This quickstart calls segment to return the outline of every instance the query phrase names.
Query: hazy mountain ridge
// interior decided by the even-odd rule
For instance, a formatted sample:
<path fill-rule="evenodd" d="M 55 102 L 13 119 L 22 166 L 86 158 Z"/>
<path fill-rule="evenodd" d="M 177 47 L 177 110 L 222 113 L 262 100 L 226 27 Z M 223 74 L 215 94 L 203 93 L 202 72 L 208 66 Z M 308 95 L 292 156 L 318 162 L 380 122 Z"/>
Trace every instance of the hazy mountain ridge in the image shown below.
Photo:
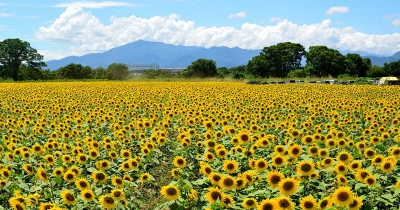
<path fill-rule="evenodd" d="M 167 44 L 160 42 L 155 42 L 139 40 L 122 46 L 117 47 L 101 53 L 93 53 L 80 56 L 71 56 L 63 58 L 59 60 L 51 60 L 46 62 L 49 70 L 55 70 L 70 63 L 79 63 L 85 66 L 90 66 L 94 68 L 101 66 L 106 68 L 110 63 L 139 64 L 147 64 L 156 63 L 162 68 L 184 68 L 191 64 L 194 61 L 200 58 L 212 59 L 216 62 L 218 67 L 232 67 L 242 65 L 246 65 L 251 58 L 260 54 L 261 50 L 249 50 L 236 47 L 232 48 L 224 47 L 213 47 L 209 48 L 192 46 L 187 46 Z M 341 51 L 342 54 L 353 53 L 357 53 L 364 57 L 369 57 L 373 64 L 382 66 L 386 62 L 396 61 L 400 59 L 400 52 L 398 52 L 392 56 L 385 57 L 381 57 L 375 54 L 361 51 L 357 51 L 353 52 L 349 51 Z M 303 64 L 306 64 L 303 59 Z"/>

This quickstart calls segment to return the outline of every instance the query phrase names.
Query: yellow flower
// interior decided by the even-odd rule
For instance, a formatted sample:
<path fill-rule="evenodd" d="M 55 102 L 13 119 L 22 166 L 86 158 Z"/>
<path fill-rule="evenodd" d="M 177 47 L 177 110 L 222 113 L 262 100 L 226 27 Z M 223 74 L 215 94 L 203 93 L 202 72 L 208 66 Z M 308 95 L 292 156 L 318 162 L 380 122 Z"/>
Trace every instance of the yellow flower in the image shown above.
<path fill-rule="evenodd" d="M 242 204 L 243 208 L 248 209 L 252 209 L 257 207 L 258 205 L 258 203 L 256 199 L 252 198 L 247 198 L 243 200 Z M 270 209 L 271 209 L 273 208 L 268 208 Z M 263 208 L 266 209 L 267 209 L 267 208 Z"/>
<path fill-rule="evenodd" d="M 212 188 L 208 188 L 208 192 L 205 195 L 205 196 L 209 203 L 211 203 L 211 204 L 217 201 L 218 200 L 222 201 L 221 200 L 223 195 L 222 192 L 222 191 L 217 188 L 210 187 Z"/>
<path fill-rule="evenodd" d="M 298 181 L 292 178 L 284 178 L 286 179 L 282 179 L 278 184 L 279 190 L 283 195 L 289 196 L 295 194 L 299 186 L 299 185 Z"/>
<path fill-rule="evenodd" d="M 73 194 L 73 192 L 69 190 L 64 190 L 60 192 L 60 195 L 64 204 L 66 204 L 68 206 L 72 206 L 76 204 L 77 202 L 77 200 Z"/>
<path fill-rule="evenodd" d="M 86 202 L 90 202 L 94 200 L 95 198 L 95 196 L 92 190 L 86 189 L 84 190 L 82 190 L 80 194 L 82 197 Z"/>
<path fill-rule="evenodd" d="M 173 161 L 175 167 L 182 168 L 184 168 L 186 165 L 186 159 L 184 157 L 180 156 L 176 156 Z"/>
<path fill-rule="evenodd" d="M 306 160 L 298 163 L 296 169 L 297 167 L 297 174 L 301 176 L 308 176 L 312 174 L 314 172 L 315 168 L 314 163 L 308 160 Z"/>
<path fill-rule="evenodd" d="M 223 163 L 223 167 L 224 171 L 230 174 L 236 172 L 238 169 L 238 163 L 234 160 L 224 160 Z"/>
<path fill-rule="evenodd" d="M 236 188 L 236 183 L 235 179 L 231 176 L 227 175 L 229 176 L 223 176 L 219 181 L 219 186 L 223 189 L 228 190 L 232 190 Z"/>
<path fill-rule="evenodd" d="M 163 197 L 168 200 L 178 200 L 176 199 L 180 198 L 180 192 L 177 186 L 173 185 L 169 185 L 171 186 L 164 186 L 162 187 L 160 192 Z"/>
<path fill-rule="evenodd" d="M 302 210 L 315 210 L 317 207 L 317 203 L 313 196 L 309 195 L 310 196 L 303 197 L 300 202 L 300 206 Z"/>
<path fill-rule="evenodd" d="M 114 198 L 109 195 L 103 195 L 99 197 L 99 202 L 103 208 L 108 209 L 112 209 L 116 208 L 117 204 L 116 200 L 114 200 Z"/>
<path fill-rule="evenodd" d="M 333 203 L 338 206 L 348 206 L 353 200 L 353 193 L 349 187 L 345 186 L 346 187 L 340 187 L 334 191 L 334 192 L 332 196 Z"/>

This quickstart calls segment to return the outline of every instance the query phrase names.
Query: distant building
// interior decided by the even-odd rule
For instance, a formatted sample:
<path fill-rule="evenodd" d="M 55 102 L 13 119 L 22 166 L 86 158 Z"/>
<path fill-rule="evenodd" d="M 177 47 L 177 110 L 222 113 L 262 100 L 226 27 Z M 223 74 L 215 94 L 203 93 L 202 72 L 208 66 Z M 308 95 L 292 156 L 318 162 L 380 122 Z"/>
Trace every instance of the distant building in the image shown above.
<path fill-rule="evenodd" d="M 161 68 L 160 70 L 168 71 L 169 72 L 174 74 L 175 73 L 181 72 L 187 69 L 185 68 Z"/>
<path fill-rule="evenodd" d="M 128 70 L 131 71 L 140 71 L 153 69 L 154 70 L 159 70 L 159 65 L 154 63 L 152 64 L 138 64 L 126 65 L 128 66 Z"/>

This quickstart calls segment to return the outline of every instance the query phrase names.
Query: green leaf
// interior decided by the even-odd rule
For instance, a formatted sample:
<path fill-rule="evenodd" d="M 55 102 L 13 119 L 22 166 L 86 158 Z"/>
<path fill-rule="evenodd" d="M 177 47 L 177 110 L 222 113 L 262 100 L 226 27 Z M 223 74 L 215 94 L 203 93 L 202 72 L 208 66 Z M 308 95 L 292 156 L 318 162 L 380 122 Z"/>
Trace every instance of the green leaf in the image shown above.
<path fill-rule="evenodd" d="M 366 187 L 368 185 L 361 183 L 357 183 L 355 186 L 355 190 L 357 191 L 359 189 L 363 187 Z"/>
<path fill-rule="evenodd" d="M 186 186 L 188 187 L 184 187 L 187 189 L 188 189 L 188 190 L 193 188 L 193 187 L 190 181 L 186 180 L 184 180 L 185 186 Z"/>
<path fill-rule="evenodd" d="M 91 167 L 86 169 L 88 170 L 87 171 L 92 173 L 98 171 L 96 168 Z"/>
<path fill-rule="evenodd" d="M 61 184 L 63 180 L 62 179 L 61 177 L 58 177 L 56 178 L 51 179 L 54 180 L 52 181 L 58 184 Z"/>
<path fill-rule="evenodd" d="M 383 194 L 385 195 L 381 195 L 381 197 L 386 199 L 391 200 L 394 198 L 393 195 L 389 194 Z"/>
<path fill-rule="evenodd" d="M 253 192 L 247 195 L 250 197 L 261 195 L 263 195 L 269 193 L 269 191 L 265 190 L 258 190 L 254 192 Z"/>

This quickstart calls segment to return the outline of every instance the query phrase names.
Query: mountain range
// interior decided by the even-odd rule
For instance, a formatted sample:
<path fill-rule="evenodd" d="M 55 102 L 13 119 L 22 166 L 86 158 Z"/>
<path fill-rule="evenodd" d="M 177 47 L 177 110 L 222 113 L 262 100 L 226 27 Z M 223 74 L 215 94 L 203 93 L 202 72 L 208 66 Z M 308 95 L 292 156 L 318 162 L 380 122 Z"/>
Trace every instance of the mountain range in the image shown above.
<path fill-rule="evenodd" d="M 217 62 L 217 67 L 225 67 L 229 68 L 241 65 L 246 65 L 251 58 L 260 54 L 261 50 L 249 50 L 236 47 L 232 48 L 224 47 L 213 47 L 209 48 L 193 46 L 187 46 L 167 44 L 160 42 L 155 42 L 139 40 L 122 46 L 117 47 L 101 53 L 92 53 L 81 56 L 71 56 L 63 58 L 59 60 L 51 60 L 46 62 L 48 70 L 54 70 L 72 63 L 77 63 L 94 68 L 101 66 L 106 68 L 110 63 L 139 64 L 150 64 L 154 63 L 158 64 L 160 68 L 185 68 L 194 61 L 200 58 L 212 59 Z M 373 64 L 383 66 L 384 62 L 390 62 L 400 60 L 400 52 L 398 52 L 392 56 L 384 57 L 371 53 L 360 51 L 356 51 L 351 53 L 357 53 L 364 57 L 369 57 Z M 341 51 L 341 53 L 346 54 L 351 51 Z M 305 62 L 303 58 L 303 65 Z"/>

